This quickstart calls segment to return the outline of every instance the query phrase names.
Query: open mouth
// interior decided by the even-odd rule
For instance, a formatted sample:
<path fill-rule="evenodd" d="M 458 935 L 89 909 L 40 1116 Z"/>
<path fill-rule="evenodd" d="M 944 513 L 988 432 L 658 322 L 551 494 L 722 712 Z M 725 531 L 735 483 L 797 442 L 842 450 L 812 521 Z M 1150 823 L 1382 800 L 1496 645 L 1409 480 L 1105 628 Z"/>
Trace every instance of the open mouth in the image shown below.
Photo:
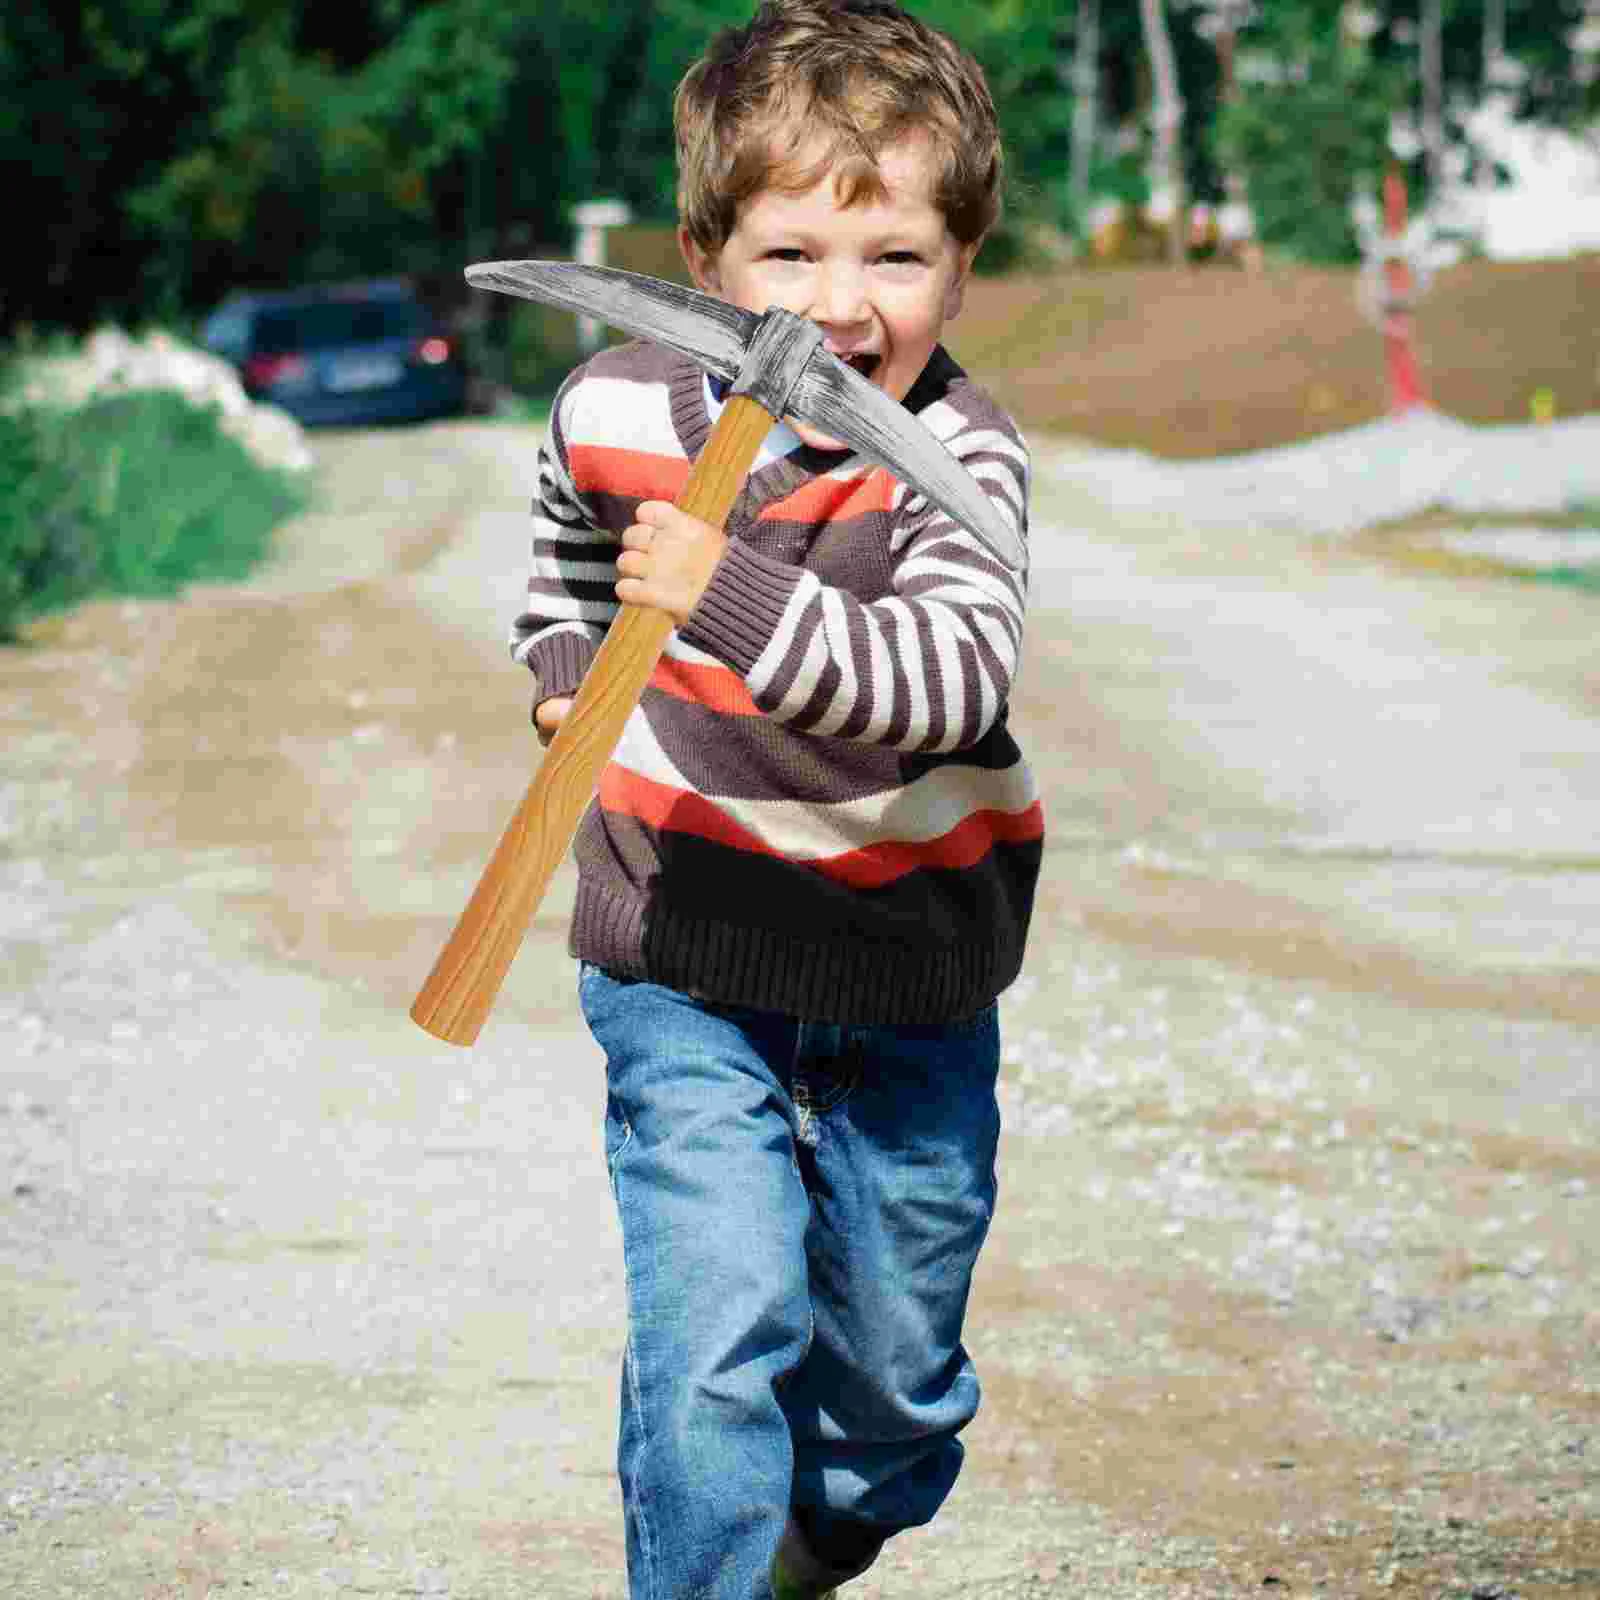
<path fill-rule="evenodd" d="M 882 358 L 876 354 L 862 352 L 841 357 L 847 364 L 864 377 L 870 379 L 881 364 Z"/>

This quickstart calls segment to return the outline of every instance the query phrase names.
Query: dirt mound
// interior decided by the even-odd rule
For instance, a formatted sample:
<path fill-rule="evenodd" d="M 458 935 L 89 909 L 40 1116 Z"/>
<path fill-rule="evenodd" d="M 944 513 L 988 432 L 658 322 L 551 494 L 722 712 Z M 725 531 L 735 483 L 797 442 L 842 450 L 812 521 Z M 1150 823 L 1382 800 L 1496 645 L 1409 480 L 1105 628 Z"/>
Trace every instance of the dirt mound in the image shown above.
<path fill-rule="evenodd" d="M 1002 396 L 1028 430 L 1063 432 L 1176 457 L 1200 457 L 1279 445 L 1375 420 L 1389 409 L 1382 339 L 1358 308 L 1356 271 L 1291 267 L 1249 273 L 1231 268 L 1127 267 L 976 280 L 949 342 L 958 358 Z M 1560 417 L 1600 410 L 1600 255 L 1522 263 L 1468 262 L 1439 274 L 1416 314 L 1420 367 L 1433 404 L 1450 415 L 1473 422 L 1527 422 L 1534 393 L 1548 389 Z"/>

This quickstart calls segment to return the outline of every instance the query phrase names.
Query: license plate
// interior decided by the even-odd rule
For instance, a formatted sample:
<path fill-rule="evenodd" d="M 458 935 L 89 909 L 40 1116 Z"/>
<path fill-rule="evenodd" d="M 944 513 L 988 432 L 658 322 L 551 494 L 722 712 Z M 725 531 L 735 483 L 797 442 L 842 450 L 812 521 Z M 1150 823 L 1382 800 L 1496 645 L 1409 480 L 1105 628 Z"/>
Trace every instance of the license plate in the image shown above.
<path fill-rule="evenodd" d="M 333 362 L 326 377 L 326 386 L 330 391 L 349 392 L 385 387 L 400 381 L 403 371 L 401 363 L 393 357 L 346 358 Z"/>

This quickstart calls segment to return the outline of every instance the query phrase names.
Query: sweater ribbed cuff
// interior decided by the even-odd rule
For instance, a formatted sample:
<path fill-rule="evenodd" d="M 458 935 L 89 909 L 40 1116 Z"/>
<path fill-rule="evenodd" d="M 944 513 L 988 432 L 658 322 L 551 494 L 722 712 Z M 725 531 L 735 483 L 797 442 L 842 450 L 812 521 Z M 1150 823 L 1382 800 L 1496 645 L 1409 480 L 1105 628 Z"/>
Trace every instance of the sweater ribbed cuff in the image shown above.
<path fill-rule="evenodd" d="M 557 697 L 570 697 L 575 693 L 597 650 L 586 636 L 562 631 L 532 645 L 524 658 L 537 680 L 536 701 Z"/>
<path fill-rule="evenodd" d="M 728 545 L 700 601 L 678 633 L 685 642 L 707 652 L 743 675 L 748 673 L 777 633 L 786 609 L 802 577 L 801 569 L 758 553 L 737 540 Z"/>

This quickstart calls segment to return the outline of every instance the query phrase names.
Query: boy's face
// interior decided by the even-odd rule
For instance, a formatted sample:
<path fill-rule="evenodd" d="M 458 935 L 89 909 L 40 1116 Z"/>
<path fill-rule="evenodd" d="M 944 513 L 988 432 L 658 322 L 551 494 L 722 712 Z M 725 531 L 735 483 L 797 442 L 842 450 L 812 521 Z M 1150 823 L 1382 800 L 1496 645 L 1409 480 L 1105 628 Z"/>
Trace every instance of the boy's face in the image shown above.
<path fill-rule="evenodd" d="M 682 249 L 696 284 L 704 291 L 759 314 L 775 306 L 814 319 L 824 330 L 825 348 L 844 359 L 895 400 L 902 400 L 922 371 L 939 340 L 943 326 L 958 313 L 976 245 L 958 245 L 934 203 L 932 161 L 922 140 L 911 139 L 889 147 L 878 160 L 888 197 L 840 207 L 833 174 L 800 194 L 764 189 L 746 203 L 722 251 L 710 255 L 680 234 Z M 789 421 L 805 443 L 831 450 L 842 444 L 806 424 Z"/>

